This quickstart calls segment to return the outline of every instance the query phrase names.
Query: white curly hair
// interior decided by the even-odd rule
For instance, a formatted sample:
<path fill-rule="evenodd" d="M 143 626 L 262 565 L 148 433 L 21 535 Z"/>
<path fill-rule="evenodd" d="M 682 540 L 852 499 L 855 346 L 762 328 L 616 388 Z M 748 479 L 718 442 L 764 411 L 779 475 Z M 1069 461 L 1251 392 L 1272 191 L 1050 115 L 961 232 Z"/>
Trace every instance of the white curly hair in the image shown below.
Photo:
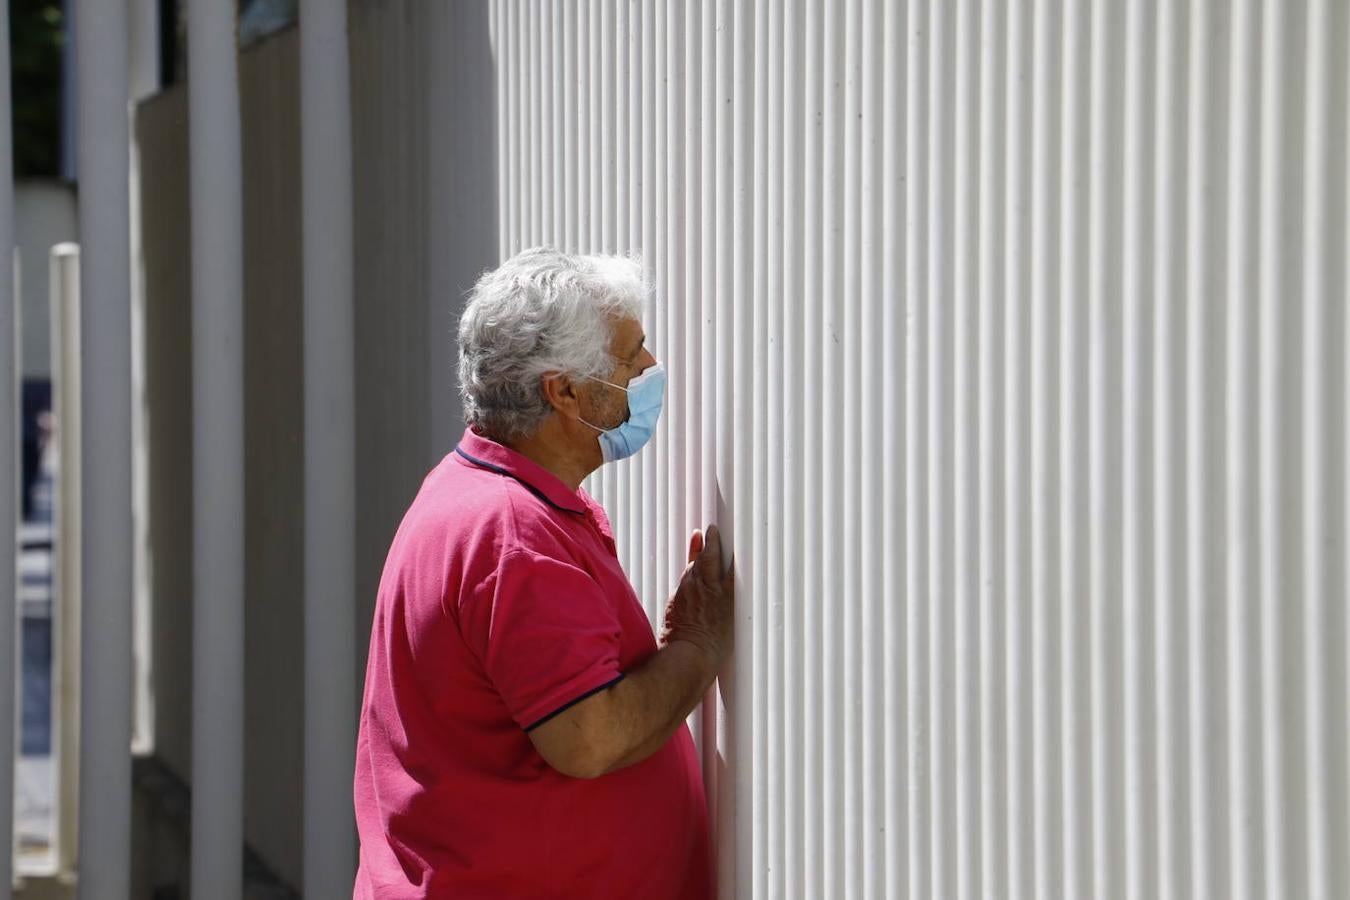
<path fill-rule="evenodd" d="M 652 292 L 637 257 L 568 254 L 548 247 L 536 247 L 517 254 L 496 269 L 483 274 L 473 288 L 459 322 L 459 388 L 465 422 L 498 440 L 513 441 L 531 437 L 552 411 L 539 382 L 544 373 L 563 372 L 575 378 L 604 377 L 613 371 L 616 361 L 611 355 L 612 317 L 639 319 Z"/>

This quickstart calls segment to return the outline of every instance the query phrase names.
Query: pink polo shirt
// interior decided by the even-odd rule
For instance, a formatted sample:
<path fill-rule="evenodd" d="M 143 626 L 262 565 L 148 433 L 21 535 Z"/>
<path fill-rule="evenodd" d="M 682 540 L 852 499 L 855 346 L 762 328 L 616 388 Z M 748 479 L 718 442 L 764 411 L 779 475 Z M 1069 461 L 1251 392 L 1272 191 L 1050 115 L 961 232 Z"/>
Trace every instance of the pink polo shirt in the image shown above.
<path fill-rule="evenodd" d="M 658 650 L 650 624 L 620 565 L 606 514 L 584 490 L 572 492 L 556 476 L 519 454 L 467 429 L 458 447 L 428 475 L 395 535 L 382 576 L 374 616 L 357 746 L 354 797 L 361 848 L 354 898 L 706 898 L 712 895 L 707 815 L 699 766 L 690 733 L 683 726 L 663 748 L 639 764 L 592 780 L 571 779 L 549 766 L 534 748 L 526 731 L 615 682 Z"/>

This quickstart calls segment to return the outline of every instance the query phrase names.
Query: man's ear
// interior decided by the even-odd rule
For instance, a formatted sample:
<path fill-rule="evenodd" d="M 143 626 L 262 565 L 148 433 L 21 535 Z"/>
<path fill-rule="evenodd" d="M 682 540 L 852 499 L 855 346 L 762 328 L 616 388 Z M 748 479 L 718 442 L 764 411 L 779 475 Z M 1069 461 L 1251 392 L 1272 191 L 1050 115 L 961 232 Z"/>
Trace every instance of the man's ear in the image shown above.
<path fill-rule="evenodd" d="M 541 388 L 546 399 L 554 410 L 567 414 L 574 418 L 579 413 L 580 407 L 578 392 L 578 386 L 567 373 L 555 372 L 549 372 L 541 376 Z"/>

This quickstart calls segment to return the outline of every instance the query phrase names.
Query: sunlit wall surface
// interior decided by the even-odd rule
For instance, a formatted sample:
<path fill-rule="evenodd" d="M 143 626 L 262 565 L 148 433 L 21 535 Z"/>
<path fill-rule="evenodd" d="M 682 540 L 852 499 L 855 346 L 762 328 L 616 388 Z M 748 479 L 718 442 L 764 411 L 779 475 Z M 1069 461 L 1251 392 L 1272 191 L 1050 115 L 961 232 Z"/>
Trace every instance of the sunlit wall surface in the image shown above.
<path fill-rule="evenodd" d="M 544 243 L 585 251 L 641 251 L 657 285 L 647 342 L 672 370 L 666 414 L 653 446 L 590 481 L 615 522 L 623 562 L 655 621 L 682 568 L 688 529 L 716 519 L 731 537 L 739 568 L 737 655 L 713 728 L 700 729 L 714 770 L 723 897 L 1335 897 L 1350 885 L 1350 753 L 1347 749 L 1347 313 L 1347 5 L 1341 2 L 717 2 L 502 2 L 492 5 L 501 254 Z"/>

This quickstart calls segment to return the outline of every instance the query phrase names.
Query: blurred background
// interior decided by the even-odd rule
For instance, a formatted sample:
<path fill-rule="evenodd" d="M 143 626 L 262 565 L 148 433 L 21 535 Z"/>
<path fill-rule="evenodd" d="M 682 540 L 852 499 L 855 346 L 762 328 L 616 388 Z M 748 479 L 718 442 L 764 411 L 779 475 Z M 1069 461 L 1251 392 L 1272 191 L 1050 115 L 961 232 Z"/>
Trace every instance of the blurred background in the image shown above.
<path fill-rule="evenodd" d="M 133 613 L 131 806 L 106 826 L 130 837 L 129 884 L 118 889 L 119 874 L 81 876 L 79 860 L 80 680 L 80 433 L 56 427 L 59 385 L 66 385 L 64 418 L 77 418 L 80 406 L 81 213 L 79 43 L 105 37 L 101 23 L 81 20 L 84 3 L 19 1 L 9 5 L 14 168 L 15 289 L 21 448 L 14 875 L 20 896 L 180 897 L 189 895 L 193 696 L 193 356 L 187 3 L 158 0 L 117 5 L 126 51 L 128 192 L 122 240 L 129 245 L 131 370 L 113 376 L 129 388 L 132 471 L 112 475 L 132 486 L 128 539 L 136 558 L 127 611 Z M 237 762 L 248 832 L 238 876 L 246 897 L 298 897 L 302 871 L 304 435 L 300 63 L 296 1 L 245 0 L 227 15 L 229 44 L 238 46 L 237 81 L 243 195 L 241 388 L 248 399 L 235 428 L 247 447 L 241 511 L 248 519 L 239 622 L 246 625 L 247 675 L 239 687 L 248 709 Z M 356 205 L 356 241 L 371 252 L 343 257 L 363 295 L 353 325 L 364 337 L 352 353 L 360 405 L 353 445 L 359 476 L 345 487 L 362 514 L 355 531 L 366 552 L 347 551 L 353 599 L 346 639 L 363 659 L 375 588 L 388 539 L 425 473 L 455 441 L 461 427 L 453 386 L 451 308 L 480 271 L 496 263 L 495 222 L 485 208 L 479 224 L 457 226 L 454 252 L 432 259 L 449 236 L 428 237 L 428 72 L 432 38 L 420 29 L 428 14 L 397 3 L 335 10 L 362 75 L 353 75 L 351 144 L 356 168 L 371 175 L 348 187 Z M 489 64 L 484 4 L 466 4 L 459 21 L 479 28 L 461 64 L 478 79 Z M 350 651 L 343 686 L 351 723 L 360 700 L 361 672 Z M 354 871 L 354 822 L 338 821 L 348 847 L 346 865 Z M 337 787 L 350 814 L 350 764 Z M 94 155 L 118 139 L 115 132 L 91 140 Z M 456 45 L 442 23 L 439 53 Z M 490 124 L 480 156 L 490 155 Z M 449 122 L 437 138 L 448 147 Z"/>

